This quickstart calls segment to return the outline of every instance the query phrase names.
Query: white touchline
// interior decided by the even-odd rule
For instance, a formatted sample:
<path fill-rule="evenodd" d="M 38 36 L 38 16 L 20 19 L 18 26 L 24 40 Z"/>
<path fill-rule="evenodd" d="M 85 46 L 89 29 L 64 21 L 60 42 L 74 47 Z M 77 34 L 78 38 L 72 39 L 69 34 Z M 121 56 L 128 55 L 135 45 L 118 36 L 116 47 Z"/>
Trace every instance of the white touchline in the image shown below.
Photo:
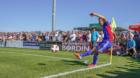
<path fill-rule="evenodd" d="M 60 73 L 53 75 L 42 77 L 43 78 L 56 78 L 54 77 L 62 76 L 70 74 L 77 72 L 89 70 L 91 69 L 104 67 L 112 64 L 109 63 L 107 64 L 105 64 L 93 67 L 94 68 L 87 68 L 79 69 L 71 71 Z"/>
<path fill-rule="evenodd" d="M 17 53 L 20 54 L 28 55 L 35 56 L 47 57 L 59 59 L 63 60 L 61 59 L 68 60 L 74 60 L 79 61 L 77 59 L 67 58 L 59 57 L 53 56 L 41 55 L 37 54 L 25 53 Z M 0 52 L 1 53 L 16 53 L 18 52 L 14 52 L 10 51 L 12 52 Z"/>

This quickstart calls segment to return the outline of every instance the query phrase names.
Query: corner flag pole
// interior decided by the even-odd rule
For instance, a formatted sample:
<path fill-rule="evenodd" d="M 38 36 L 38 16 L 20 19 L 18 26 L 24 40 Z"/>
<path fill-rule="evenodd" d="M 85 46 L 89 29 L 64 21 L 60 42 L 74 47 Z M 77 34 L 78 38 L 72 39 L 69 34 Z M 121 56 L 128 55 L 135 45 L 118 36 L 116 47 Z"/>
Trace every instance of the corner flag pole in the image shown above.
<path fill-rule="evenodd" d="M 110 52 L 111 50 L 110 55 L 110 64 L 112 64 L 112 55 L 113 47 L 111 47 L 111 48 Z"/>
<path fill-rule="evenodd" d="M 114 17 L 112 17 L 112 23 L 111 24 L 112 32 L 115 32 L 115 30 L 117 26 L 116 22 Z M 110 59 L 110 64 L 112 64 L 112 58 L 113 46 L 111 48 L 110 56 L 111 54 Z"/>
<path fill-rule="evenodd" d="M 52 3 L 52 31 L 54 31 L 54 29 L 56 21 L 55 17 L 56 15 L 56 0 L 53 0 Z"/>

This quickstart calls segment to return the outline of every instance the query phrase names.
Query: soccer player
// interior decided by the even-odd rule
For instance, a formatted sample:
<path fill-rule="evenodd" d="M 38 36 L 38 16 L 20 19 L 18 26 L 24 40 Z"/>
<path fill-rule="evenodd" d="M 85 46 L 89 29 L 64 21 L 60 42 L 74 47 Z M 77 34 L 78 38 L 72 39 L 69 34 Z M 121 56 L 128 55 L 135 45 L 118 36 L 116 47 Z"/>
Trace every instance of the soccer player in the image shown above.
<path fill-rule="evenodd" d="M 101 53 L 102 53 L 106 50 L 112 47 L 113 35 L 113 34 L 110 24 L 105 17 L 95 12 L 91 13 L 90 12 L 90 16 L 94 17 L 93 16 L 99 17 L 98 18 L 99 23 L 103 30 L 104 36 L 103 40 L 101 41 L 103 42 L 99 42 L 97 46 L 92 48 L 92 49 L 85 52 L 86 53 L 80 53 L 82 54 L 78 53 L 75 53 L 75 55 L 77 59 L 82 59 L 82 57 L 94 54 L 93 59 L 93 63 L 88 65 L 89 68 L 91 68 L 95 66 L 96 66 L 98 58 L 99 51 Z"/>

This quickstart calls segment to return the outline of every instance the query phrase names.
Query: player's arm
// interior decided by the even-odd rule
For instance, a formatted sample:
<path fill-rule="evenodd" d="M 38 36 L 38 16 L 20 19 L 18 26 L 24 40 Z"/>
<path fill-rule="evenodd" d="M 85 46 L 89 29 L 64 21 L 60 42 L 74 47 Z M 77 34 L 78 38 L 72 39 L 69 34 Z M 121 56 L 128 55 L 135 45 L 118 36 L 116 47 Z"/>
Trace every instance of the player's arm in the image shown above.
<path fill-rule="evenodd" d="M 98 16 L 96 17 L 101 18 L 105 20 L 106 23 L 107 21 L 106 17 L 98 13 L 94 12 L 93 12 L 89 14 L 91 15 L 89 16 Z"/>

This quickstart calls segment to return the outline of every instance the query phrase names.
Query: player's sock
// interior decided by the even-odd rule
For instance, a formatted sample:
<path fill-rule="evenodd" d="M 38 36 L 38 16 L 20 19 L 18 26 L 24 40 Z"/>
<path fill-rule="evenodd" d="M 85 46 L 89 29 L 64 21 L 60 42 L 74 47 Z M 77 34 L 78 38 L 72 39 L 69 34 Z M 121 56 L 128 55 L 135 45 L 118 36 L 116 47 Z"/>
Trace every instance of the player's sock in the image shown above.
<path fill-rule="evenodd" d="M 98 58 L 98 53 L 95 53 L 93 57 L 93 64 L 96 65 Z"/>

